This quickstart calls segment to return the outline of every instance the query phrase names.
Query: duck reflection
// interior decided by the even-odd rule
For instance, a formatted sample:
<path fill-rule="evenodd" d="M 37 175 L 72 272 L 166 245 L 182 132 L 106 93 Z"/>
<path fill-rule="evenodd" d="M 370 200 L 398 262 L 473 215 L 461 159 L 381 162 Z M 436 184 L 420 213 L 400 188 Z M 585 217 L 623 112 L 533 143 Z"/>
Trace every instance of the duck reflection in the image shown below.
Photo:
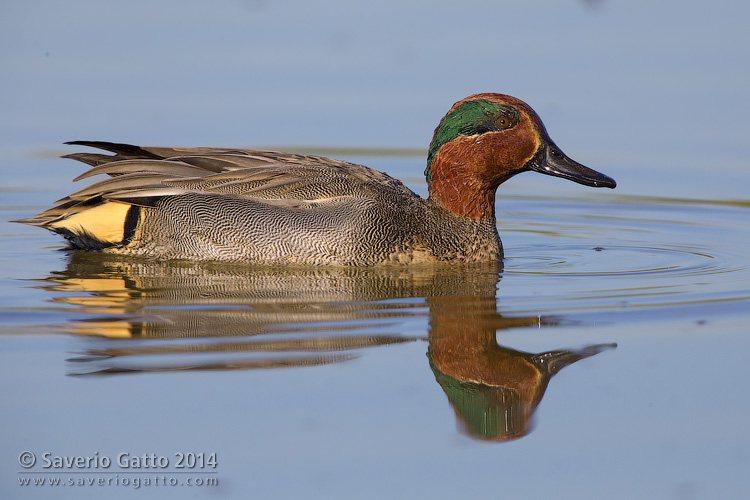
<path fill-rule="evenodd" d="M 339 268 L 244 267 L 221 264 L 147 261 L 108 255 L 78 252 L 71 255 L 67 268 L 46 278 L 39 286 L 55 294 L 51 301 L 78 317 L 64 326 L 66 333 L 85 336 L 87 347 L 70 361 L 70 374 L 80 376 L 171 371 L 262 369 L 328 364 L 350 360 L 377 346 L 427 340 L 429 363 L 466 433 L 478 439 L 503 440 L 520 437 L 530 432 L 532 415 L 540 401 L 552 376 L 564 367 L 614 345 L 594 345 L 582 349 L 530 354 L 497 345 L 496 332 L 509 328 L 557 324 L 555 318 L 525 317 L 504 317 L 497 312 L 496 292 L 502 269 L 496 264 L 445 267 Z M 410 335 L 403 331 L 423 331 L 425 318 L 429 321 L 428 336 Z"/>
<path fill-rule="evenodd" d="M 495 307 L 494 302 L 485 298 L 464 298 L 460 300 L 440 297 L 430 299 L 431 327 L 427 356 L 436 379 L 446 394 L 457 415 L 460 429 L 468 435 L 485 440 L 511 440 L 530 433 L 533 413 L 543 396 L 551 378 L 564 367 L 609 348 L 615 348 L 615 344 L 592 345 L 578 350 L 560 350 L 536 354 L 519 351 L 498 345 L 495 331 L 511 326 L 510 321 L 495 314 L 487 314 Z M 513 326 L 524 326 L 525 318 L 518 318 Z"/>

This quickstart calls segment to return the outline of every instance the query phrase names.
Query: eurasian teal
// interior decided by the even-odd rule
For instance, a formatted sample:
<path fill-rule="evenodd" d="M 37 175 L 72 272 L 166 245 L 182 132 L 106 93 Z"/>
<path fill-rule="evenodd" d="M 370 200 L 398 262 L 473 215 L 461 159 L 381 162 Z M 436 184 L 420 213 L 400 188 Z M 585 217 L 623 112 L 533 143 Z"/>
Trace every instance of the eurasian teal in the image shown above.
<path fill-rule="evenodd" d="M 517 173 L 531 170 L 595 187 L 615 187 L 615 181 L 566 157 L 549 137 L 539 117 L 525 102 L 507 95 L 490 93 L 473 95 L 454 104 L 436 128 L 428 153 L 426 175 L 430 196 L 424 200 L 391 176 L 364 166 L 317 156 L 252 150 L 144 147 L 104 142 L 75 141 L 67 144 L 95 147 L 115 154 L 78 153 L 66 156 L 93 166 L 76 180 L 107 173 L 110 177 L 59 200 L 56 206 L 36 216 L 18 222 L 44 227 L 65 237 L 73 248 L 165 259 L 212 260 L 272 264 L 310 264 L 361 265 L 444 262 L 500 261 L 504 255 L 495 220 L 495 193 L 498 186 Z"/>

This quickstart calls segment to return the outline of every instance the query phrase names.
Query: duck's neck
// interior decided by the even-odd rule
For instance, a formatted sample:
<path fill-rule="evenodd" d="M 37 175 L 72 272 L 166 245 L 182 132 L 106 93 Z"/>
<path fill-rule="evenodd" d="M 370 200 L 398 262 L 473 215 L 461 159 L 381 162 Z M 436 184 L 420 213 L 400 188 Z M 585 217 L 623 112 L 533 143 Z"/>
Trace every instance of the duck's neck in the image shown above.
<path fill-rule="evenodd" d="M 495 196 L 497 185 L 492 185 L 474 175 L 475 170 L 472 165 L 461 162 L 449 162 L 437 156 L 431 164 L 431 177 L 429 185 L 429 198 L 457 216 L 468 217 L 474 219 L 495 219 Z"/>

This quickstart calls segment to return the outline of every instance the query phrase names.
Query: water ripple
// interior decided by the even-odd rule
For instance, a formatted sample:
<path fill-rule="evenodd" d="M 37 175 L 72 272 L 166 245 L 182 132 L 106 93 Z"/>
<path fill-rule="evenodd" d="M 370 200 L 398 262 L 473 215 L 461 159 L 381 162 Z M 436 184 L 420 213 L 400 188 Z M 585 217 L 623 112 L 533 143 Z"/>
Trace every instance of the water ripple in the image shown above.
<path fill-rule="evenodd" d="M 572 245 L 537 247 L 516 247 L 511 250 L 519 255 L 510 257 L 505 269 L 506 274 L 542 274 L 576 276 L 604 276 L 630 274 L 635 275 L 674 274 L 699 276 L 747 270 L 747 267 L 733 261 L 727 256 L 716 253 L 712 255 L 710 249 L 699 251 L 677 246 L 671 247 L 655 247 L 631 245 L 613 245 L 588 247 Z"/>
<path fill-rule="evenodd" d="M 750 244 L 747 203 L 735 203 L 618 197 L 593 203 L 581 203 L 574 200 L 521 197 L 512 200 L 513 211 L 506 222 L 501 219 L 501 232 L 505 244 L 506 264 L 498 295 L 506 305 L 520 313 L 535 311 L 542 314 L 565 308 L 567 314 L 573 311 L 616 311 L 631 307 L 659 309 L 666 317 L 684 314 L 679 307 L 700 305 L 720 311 L 719 303 L 733 303 L 738 311 L 750 298 L 750 267 L 745 250 Z"/>

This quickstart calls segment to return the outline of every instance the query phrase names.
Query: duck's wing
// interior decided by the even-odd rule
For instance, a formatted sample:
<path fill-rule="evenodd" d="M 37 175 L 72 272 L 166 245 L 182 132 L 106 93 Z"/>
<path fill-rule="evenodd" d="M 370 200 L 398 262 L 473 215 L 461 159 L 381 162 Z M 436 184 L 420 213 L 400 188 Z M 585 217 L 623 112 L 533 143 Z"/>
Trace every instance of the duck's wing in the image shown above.
<path fill-rule="evenodd" d="M 56 202 L 55 206 L 31 218 L 17 221 L 58 230 L 62 220 L 110 201 L 139 206 L 155 206 L 162 198 L 196 192 L 233 197 L 249 198 L 264 203 L 293 207 L 309 205 L 339 197 L 361 197 L 389 191 L 406 194 L 412 194 L 401 182 L 381 172 L 356 164 L 317 156 L 267 151 L 208 148 L 181 148 L 142 147 L 119 143 L 75 141 L 67 144 L 90 146 L 115 154 L 79 153 L 65 156 L 93 166 L 73 181 L 80 180 L 100 174 L 108 174 L 108 178 L 88 186 Z"/>

